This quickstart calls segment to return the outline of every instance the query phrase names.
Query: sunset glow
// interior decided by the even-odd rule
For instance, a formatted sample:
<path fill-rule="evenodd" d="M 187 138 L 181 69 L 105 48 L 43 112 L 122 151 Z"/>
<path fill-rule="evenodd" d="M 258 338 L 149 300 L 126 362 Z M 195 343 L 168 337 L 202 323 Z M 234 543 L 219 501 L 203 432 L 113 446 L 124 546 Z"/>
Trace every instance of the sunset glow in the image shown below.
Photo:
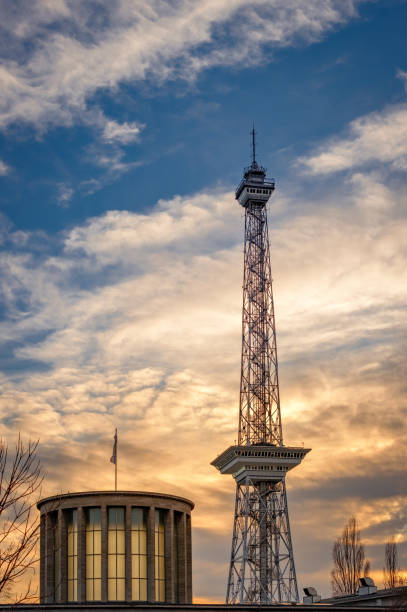
<path fill-rule="evenodd" d="M 1 46 L 0 139 L 2 305 L 0 327 L 3 345 L 0 376 L 1 435 L 11 446 L 18 434 L 40 440 L 40 457 L 46 474 L 42 494 L 114 488 L 114 467 L 109 463 L 114 431 L 118 429 L 118 488 L 162 492 L 192 499 L 194 602 L 224 602 L 230 550 L 234 494 L 233 478 L 221 477 L 210 462 L 236 440 L 241 346 L 243 218 L 233 192 L 249 159 L 249 131 L 254 118 L 259 134 L 259 157 L 277 181 L 269 212 L 284 443 L 313 449 L 299 467 L 287 476 L 290 516 L 299 588 L 311 585 L 329 597 L 332 544 L 351 514 L 357 517 L 375 581 L 382 586 L 385 541 L 394 536 L 398 544 L 400 565 L 407 572 L 407 403 L 406 396 L 407 250 L 407 59 L 401 24 L 407 19 L 407 3 L 359 0 L 262 0 L 247 3 L 240 0 L 184 0 L 177 2 L 114 0 L 78 4 L 72 0 L 16 2 L 20 9 L 0 8 L 5 43 Z"/>

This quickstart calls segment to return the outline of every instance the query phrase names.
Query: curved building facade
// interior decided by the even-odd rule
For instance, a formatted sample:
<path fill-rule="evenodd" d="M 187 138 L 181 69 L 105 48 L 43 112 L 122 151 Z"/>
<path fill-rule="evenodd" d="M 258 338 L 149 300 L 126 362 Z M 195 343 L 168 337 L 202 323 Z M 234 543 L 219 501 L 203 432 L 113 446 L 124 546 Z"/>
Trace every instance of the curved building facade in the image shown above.
<path fill-rule="evenodd" d="M 66 494 L 45 498 L 36 505 L 40 511 L 40 601 L 45 603 L 137 601 L 175 603 L 192 603 L 191 514 L 194 504 L 186 499 L 165 494 L 121 491 Z"/>

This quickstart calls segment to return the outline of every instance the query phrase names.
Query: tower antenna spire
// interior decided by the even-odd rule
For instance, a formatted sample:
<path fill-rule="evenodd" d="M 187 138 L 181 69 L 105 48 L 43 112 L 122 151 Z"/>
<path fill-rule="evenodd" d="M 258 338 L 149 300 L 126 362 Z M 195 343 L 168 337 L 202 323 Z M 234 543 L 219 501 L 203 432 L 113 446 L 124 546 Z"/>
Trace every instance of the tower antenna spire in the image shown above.
<path fill-rule="evenodd" d="M 252 164 L 255 165 L 256 165 L 256 133 L 254 123 L 253 121 L 253 125 L 251 133 L 252 137 Z"/>

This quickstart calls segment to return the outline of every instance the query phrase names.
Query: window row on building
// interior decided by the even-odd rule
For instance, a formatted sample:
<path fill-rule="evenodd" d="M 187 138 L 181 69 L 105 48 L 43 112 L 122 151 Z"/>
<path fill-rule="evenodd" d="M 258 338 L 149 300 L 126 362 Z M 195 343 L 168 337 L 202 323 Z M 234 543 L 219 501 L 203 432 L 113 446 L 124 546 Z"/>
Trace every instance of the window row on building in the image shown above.
<path fill-rule="evenodd" d="M 271 190 L 269 189 L 260 189 L 248 188 L 248 192 L 251 193 L 255 193 L 262 194 L 266 195 L 271 193 Z"/>

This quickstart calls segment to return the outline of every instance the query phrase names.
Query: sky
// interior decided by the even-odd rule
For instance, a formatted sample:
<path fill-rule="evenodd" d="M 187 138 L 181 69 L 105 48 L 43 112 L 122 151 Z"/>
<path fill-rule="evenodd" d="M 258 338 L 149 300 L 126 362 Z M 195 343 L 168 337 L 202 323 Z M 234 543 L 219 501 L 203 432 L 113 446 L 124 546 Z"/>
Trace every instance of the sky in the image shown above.
<path fill-rule="evenodd" d="M 118 468 L 119 489 L 168 492 L 194 500 L 193 523 L 194 601 L 224 602 L 233 522 L 234 481 L 220 474 L 209 463 L 236 439 L 240 366 L 243 212 L 233 194 L 250 159 L 249 133 L 254 120 L 258 136 L 258 159 L 277 182 L 269 212 L 284 443 L 313 448 L 302 464 L 287 476 L 288 501 L 299 587 L 313 586 L 329 597 L 332 544 L 352 514 L 357 517 L 374 578 L 381 587 L 385 540 L 396 537 L 401 565 L 407 571 L 407 386 L 406 382 L 407 156 L 407 1 L 399 0 L 131 0 L 0 0 L 0 240 L 1 244 L 0 335 L 0 435 L 11 445 L 18 434 L 40 440 L 40 455 L 45 474 L 43 494 L 114 488 L 114 471 L 110 459 L 115 426 L 119 435 Z"/>

